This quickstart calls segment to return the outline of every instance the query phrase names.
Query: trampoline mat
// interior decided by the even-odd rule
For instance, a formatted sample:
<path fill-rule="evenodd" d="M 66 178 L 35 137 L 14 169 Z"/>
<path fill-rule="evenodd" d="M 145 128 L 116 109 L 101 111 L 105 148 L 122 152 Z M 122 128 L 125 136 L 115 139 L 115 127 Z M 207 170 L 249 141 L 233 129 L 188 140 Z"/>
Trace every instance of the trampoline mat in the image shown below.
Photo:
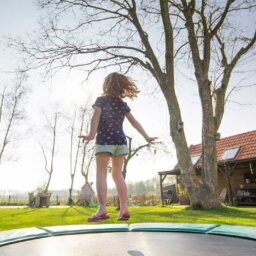
<path fill-rule="evenodd" d="M 49 237 L 20 242 L 0 247 L 0 256 L 55 256 L 59 255 L 64 256 L 134 256 L 204 256 L 251 256 L 255 255 L 256 247 L 256 241 L 233 237 L 205 234 L 186 233 L 166 232 L 112 232 L 110 233 L 101 233 L 79 234 Z"/>

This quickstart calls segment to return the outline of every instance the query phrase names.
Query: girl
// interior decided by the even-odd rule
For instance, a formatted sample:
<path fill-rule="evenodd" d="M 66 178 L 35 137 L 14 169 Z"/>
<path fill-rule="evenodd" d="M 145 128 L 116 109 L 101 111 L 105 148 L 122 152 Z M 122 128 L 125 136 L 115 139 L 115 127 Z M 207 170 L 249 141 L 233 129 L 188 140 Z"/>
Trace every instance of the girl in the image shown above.
<path fill-rule="evenodd" d="M 126 138 L 122 127 L 125 116 L 132 125 L 145 139 L 149 143 L 154 143 L 156 137 L 149 137 L 139 122 L 132 115 L 128 106 L 122 99 L 126 97 L 131 98 L 136 97 L 139 91 L 131 78 L 115 72 L 110 74 L 104 79 L 103 90 L 103 95 L 97 98 L 95 104 L 93 105 L 94 111 L 91 121 L 91 125 L 89 135 L 81 135 L 82 141 L 87 143 L 95 138 L 97 132 L 96 143 L 96 187 L 99 205 L 98 211 L 87 220 L 90 222 L 95 222 L 107 219 L 109 218 L 106 210 L 107 190 L 107 170 L 110 157 L 112 161 L 112 176 L 115 183 L 120 202 L 120 210 L 118 220 L 128 220 L 130 216 L 127 205 L 127 187 L 122 174 L 122 169 L 125 155 L 128 155 L 128 150 Z"/>

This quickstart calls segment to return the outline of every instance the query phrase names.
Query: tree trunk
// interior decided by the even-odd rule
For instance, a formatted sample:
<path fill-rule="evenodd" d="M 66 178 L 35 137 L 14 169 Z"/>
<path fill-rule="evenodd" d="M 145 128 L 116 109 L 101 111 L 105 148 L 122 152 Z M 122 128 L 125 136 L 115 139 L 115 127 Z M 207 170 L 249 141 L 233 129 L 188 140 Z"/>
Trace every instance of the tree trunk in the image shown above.
<path fill-rule="evenodd" d="M 209 194 L 208 187 L 200 183 L 196 176 L 189 152 L 187 143 L 183 127 L 183 123 L 182 119 L 179 105 L 175 91 L 174 66 L 174 45 L 173 30 L 170 18 L 168 4 L 168 0 L 164 0 L 160 1 L 161 11 L 165 34 L 165 42 L 166 52 L 165 56 L 166 68 L 166 74 L 163 73 L 159 74 L 158 72 L 158 78 L 159 84 L 167 102 L 169 113 L 170 118 L 170 122 L 171 136 L 175 145 L 177 158 L 183 181 L 184 181 L 185 187 L 189 195 L 189 198 L 192 205 L 199 205 L 204 208 L 211 208 L 216 206 L 213 204 L 211 199 L 210 201 L 207 195 Z M 191 32 L 193 33 L 189 33 L 190 43 L 196 44 L 193 31 Z M 198 53 L 196 47 L 194 47 L 195 53 L 196 54 L 192 54 L 194 61 L 199 61 Z M 193 23 L 191 16 L 187 15 L 189 19 L 190 23 Z"/>
<path fill-rule="evenodd" d="M 123 174 L 124 180 L 126 178 L 127 170 L 128 161 L 126 159 L 124 162 L 122 174 Z"/>
<path fill-rule="evenodd" d="M 56 137 L 56 133 L 58 117 L 58 113 L 56 112 L 55 111 L 54 122 L 52 129 L 52 136 L 53 141 L 52 142 L 51 153 L 51 157 L 50 170 L 47 170 L 47 159 L 46 155 L 44 155 L 45 157 L 46 164 L 46 168 L 45 168 L 49 175 L 46 187 L 45 188 L 44 192 L 47 193 L 49 188 L 50 183 L 52 176 L 52 174 L 54 170 L 54 165 L 55 151 Z M 44 153 L 44 151 L 42 152 Z M 43 148 L 42 149 L 43 151 Z"/>
<path fill-rule="evenodd" d="M 202 173 L 204 186 L 208 196 L 207 196 L 206 200 L 214 206 L 212 207 L 216 207 L 219 205 L 219 201 L 217 193 L 218 189 L 217 176 L 217 167 L 216 146 L 215 135 L 216 131 L 215 122 L 212 103 L 210 81 L 207 79 L 198 79 L 199 87 L 199 92 L 201 101 L 202 109 Z"/>
<path fill-rule="evenodd" d="M 48 191 L 51 179 L 52 175 L 52 172 L 49 172 L 49 175 L 46 186 L 44 190 L 45 193 L 48 193 Z"/>
<path fill-rule="evenodd" d="M 228 204 L 230 205 L 234 205 L 233 194 L 231 182 L 231 171 L 226 163 L 224 166 L 224 173 L 225 179 L 227 186 L 227 190 Z"/>
<path fill-rule="evenodd" d="M 193 16 L 195 12 L 195 1 L 191 1 L 188 5 L 185 0 L 182 0 L 183 9 L 183 13 L 186 20 L 185 26 L 186 26 L 188 33 L 188 39 L 192 55 L 195 72 L 195 76 L 197 81 L 199 92 L 202 109 L 202 150 L 201 154 L 202 160 L 202 173 L 203 183 L 201 187 L 201 194 L 199 195 L 201 204 L 204 208 L 213 208 L 220 205 L 217 195 L 217 170 L 216 147 L 215 137 L 216 129 L 216 121 L 214 117 L 212 101 L 211 84 L 208 78 L 211 54 L 211 36 L 207 27 L 207 20 L 204 14 L 206 2 L 202 2 L 200 13 L 202 24 L 203 37 L 202 54 L 200 54 L 200 47 L 197 36 Z"/>
<path fill-rule="evenodd" d="M 174 90 L 171 90 L 172 86 L 169 86 L 168 80 L 166 83 L 162 84 L 161 87 L 164 93 L 168 106 L 170 121 L 171 136 L 176 148 L 176 154 L 183 181 L 184 181 L 185 187 L 188 192 L 190 201 L 192 205 L 200 205 L 204 208 L 212 208 L 207 198 L 203 199 L 205 195 L 206 190 L 202 183 L 196 178 L 195 170 L 194 169 L 188 149 L 187 143 L 185 135 L 183 128 L 183 124 L 180 112 L 180 108 Z"/>
<path fill-rule="evenodd" d="M 212 110 L 211 103 L 210 105 L 211 100 L 208 99 L 208 107 L 202 111 L 206 120 L 203 125 L 203 147 L 208 146 L 203 150 L 202 155 L 205 154 L 203 161 L 205 168 L 203 172 L 206 173 L 204 178 L 206 183 L 200 181 L 196 176 L 189 152 L 185 134 L 183 128 L 183 124 L 181 116 L 180 109 L 174 89 L 174 86 L 170 86 L 171 81 L 166 80 L 161 86 L 168 105 L 170 120 L 171 136 L 175 145 L 179 168 L 180 168 L 182 178 L 189 196 L 190 201 L 192 205 L 196 205 L 205 208 L 213 208 L 219 206 L 219 202 L 216 196 L 216 191 L 214 187 L 217 183 L 217 160 L 212 158 L 213 150 L 215 150 L 214 121 L 210 114 L 207 109 Z M 203 97 L 207 102 L 207 97 Z M 214 170 L 214 175 L 212 172 Z"/>

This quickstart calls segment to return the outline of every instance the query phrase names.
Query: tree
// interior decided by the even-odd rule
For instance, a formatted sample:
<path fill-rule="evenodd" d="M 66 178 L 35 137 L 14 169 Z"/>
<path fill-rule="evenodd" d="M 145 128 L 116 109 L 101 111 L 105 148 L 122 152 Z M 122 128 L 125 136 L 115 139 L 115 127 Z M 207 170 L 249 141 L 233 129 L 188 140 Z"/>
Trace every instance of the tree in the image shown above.
<path fill-rule="evenodd" d="M 82 176 L 84 177 L 85 184 L 87 184 L 89 181 L 89 171 L 92 164 L 92 160 L 94 159 L 95 153 L 95 146 L 94 146 L 91 148 L 89 148 L 88 144 L 86 144 L 84 143 L 82 150 L 82 157 L 81 168 L 80 168 Z M 89 159 L 87 159 L 89 161 L 86 161 L 86 157 L 88 155 L 89 155 Z"/>
<path fill-rule="evenodd" d="M 24 83 L 27 77 L 23 74 L 16 78 L 14 85 L 6 85 L 1 88 L 0 101 L 0 164 L 5 160 L 3 159 L 8 159 L 8 153 L 11 149 L 18 137 L 14 135 L 17 134 L 17 125 L 20 120 L 24 119 L 24 116 L 22 106 L 23 101 L 27 91 L 24 87 Z"/>
<path fill-rule="evenodd" d="M 49 188 L 50 183 L 54 169 L 54 164 L 56 149 L 56 142 L 57 130 L 57 126 L 59 118 L 59 113 L 57 112 L 55 112 L 53 122 L 48 122 L 48 127 L 50 132 L 51 140 L 51 144 L 49 150 L 46 150 L 47 148 L 43 146 L 39 141 L 39 143 L 44 159 L 44 164 L 45 164 L 44 168 L 48 175 L 48 178 L 44 188 L 44 192 L 47 193 Z M 47 151 L 49 151 L 49 154 L 47 154 Z"/>
<path fill-rule="evenodd" d="M 75 131 L 75 125 L 77 117 L 76 112 L 77 111 L 74 112 L 72 124 L 71 128 L 70 139 L 70 171 L 71 183 L 69 191 L 69 195 L 68 204 L 71 205 L 72 205 L 73 201 L 72 196 L 73 187 L 74 183 L 74 180 L 77 168 L 79 155 L 81 144 L 81 142 L 77 135 L 83 134 L 82 133 L 84 126 L 86 112 L 87 108 L 87 104 L 82 108 L 80 109 L 81 114 L 79 117 L 80 126 L 78 130 L 78 134 Z M 74 141 L 78 142 L 75 148 L 75 152 L 73 152 Z M 83 160 L 82 162 L 84 162 L 85 155 L 85 151 L 83 151 L 83 156 L 82 154 Z M 75 158 L 73 161 L 73 154 L 75 154 Z"/>
<path fill-rule="evenodd" d="M 237 12 L 243 9 L 252 9 L 256 5 L 251 1 L 240 1 L 228 0 L 221 4 L 215 5 L 209 1 L 203 0 L 199 3 L 193 0 L 189 1 L 183 0 L 179 4 L 175 1 L 168 2 L 177 9 L 183 17 L 188 36 L 188 41 L 193 62 L 194 70 L 199 92 L 202 109 L 202 168 L 207 198 L 211 194 L 213 199 L 216 194 L 218 185 L 217 182 L 217 169 L 216 146 L 215 138 L 221 123 L 223 117 L 227 91 L 232 72 L 242 57 L 254 46 L 256 39 L 256 30 L 251 38 L 245 36 L 245 34 L 237 34 L 232 26 L 228 27 L 235 36 L 231 36 L 229 31 L 229 39 L 226 37 L 228 17 L 232 12 Z M 219 81 L 214 84 L 211 80 L 212 75 L 219 76 Z M 232 47 L 232 54 L 230 54 L 230 47 Z M 216 48 L 211 45 L 217 44 Z M 237 45 L 237 41 L 241 42 Z"/>
<path fill-rule="evenodd" d="M 165 153 L 166 154 L 170 154 L 170 150 L 168 148 L 167 144 L 162 142 L 158 142 L 155 144 L 150 144 L 148 143 L 137 146 L 134 146 L 132 137 L 126 136 L 127 140 L 128 152 L 128 154 L 124 160 L 124 162 L 123 171 L 122 171 L 124 179 L 126 178 L 128 165 L 134 156 L 138 156 L 139 152 L 143 149 L 146 148 L 151 154 L 152 155 L 156 155 L 157 151 L 159 151 L 160 146 L 161 147 L 161 151 Z"/>
<path fill-rule="evenodd" d="M 124 179 L 126 178 L 128 164 L 133 157 L 137 155 L 139 151 L 146 147 L 150 147 L 150 145 L 149 143 L 141 145 L 135 148 L 133 148 L 132 141 L 134 139 L 130 138 L 132 137 L 126 136 L 128 140 L 127 147 L 128 145 L 128 154 L 124 160 L 123 171 L 122 171 Z"/>
<path fill-rule="evenodd" d="M 170 122 L 170 133 L 175 145 L 178 162 L 184 182 L 192 204 L 200 204 L 206 208 L 211 208 L 219 205 L 217 193 L 217 179 L 215 135 L 220 125 L 224 111 L 225 96 L 231 74 L 240 59 L 255 44 L 255 34 L 252 38 L 244 37 L 242 48 L 228 62 L 220 30 L 229 26 L 224 22 L 231 13 L 255 8 L 251 1 L 239 1 L 227 0 L 224 6 L 218 5 L 213 1 L 202 0 L 197 6 L 195 1 L 170 1 L 166 0 L 154 1 L 145 1 L 125 0 L 121 1 L 83 0 L 42 0 L 38 2 L 42 8 L 48 8 L 51 12 L 50 20 L 43 25 L 38 38 L 28 43 L 18 40 L 11 42 L 28 57 L 24 71 L 44 66 L 48 69 L 55 70 L 68 67 L 69 68 L 83 67 L 88 71 L 88 75 L 97 70 L 115 66 L 120 68 L 125 74 L 137 66 L 150 73 L 156 81 L 164 95 L 168 107 Z M 187 142 L 183 128 L 183 122 L 180 108 L 175 89 L 175 61 L 184 48 L 189 43 L 195 71 L 203 113 L 202 136 L 203 182 L 198 182 L 189 154 Z M 209 71 L 213 40 L 219 44 L 222 58 L 220 62 L 224 67 L 223 76 L 221 86 L 213 90 L 209 77 Z M 188 32 L 188 41 L 180 43 L 182 34 L 184 25 Z M 73 22 L 66 24 L 62 18 L 72 14 Z M 156 33 L 160 37 L 159 43 L 155 43 Z M 215 108 L 213 108 L 213 98 L 217 99 Z M 87 36 L 93 33 L 92 38 Z M 196 14 L 198 18 L 194 21 Z"/>
<path fill-rule="evenodd" d="M 80 144 L 80 142 L 78 139 L 78 143 L 76 149 L 75 155 L 75 159 L 73 162 L 73 151 L 74 137 L 74 133 L 76 117 L 76 110 L 74 113 L 73 120 L 71 128 L 70 139 L 70 174 L 71 182 L 69 190 L 69 195 L 68 204 L 71 205 L 73 204 L 72 193 L 73 189 L 74 181 L 75 176 L 77 167 L 78 156 Z"/>
<path fill-rule="evenodd" d="M 133 148 L 132 141 L 133 139 L 131 137 L 127 136 L 126 137 L 128 140 L 127 147 L 128 145 L 128 155 L 125 157 L 123 167 L 122 173 L 125 180 L 126 177 L 128 164 L 134 156 L 138 155 L 139 151 L 140 151 L 144 148 L 146 148 L 150 149 L 150 147 L 151 147 L 149 143 L 144 144 L 139 146 L 135 148 Z M 120 210 L 120 202 L 118 197 L 118 203 L 117 210 Z"/>
<path fill-rule="evenodd" d="M 95 145 L 90 143 L 89 144 L 83 143 L 83 145 L 81 148 L 80 154 L 82 159 L 81 162 L 80 171 L 82 175 L 84 178 L 85 183 L 83 184 L 87 184 L 89 181 L 89 171 L 92 165 L 94 157 L 95 157 Z M 83 122 L 87 124 L 88 125 L 84 125 L 82 130 L 81 130 L 79 135 L 84 134 L 88 134 L 89 132 L 89 121 L 87 118 L 91 113 L 89 115 L 85 115 L 87 112 L 88 114 L 88 102 L 87 102 L 84 108 L 81 109 L 81 115 L 83 119 Z"/>

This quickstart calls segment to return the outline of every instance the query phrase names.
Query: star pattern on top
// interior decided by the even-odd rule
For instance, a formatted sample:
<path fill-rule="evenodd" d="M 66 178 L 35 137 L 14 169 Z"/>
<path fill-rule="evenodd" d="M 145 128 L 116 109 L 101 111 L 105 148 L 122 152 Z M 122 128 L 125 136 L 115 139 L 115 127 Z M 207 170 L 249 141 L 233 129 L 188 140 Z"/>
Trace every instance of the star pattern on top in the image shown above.
<path fill-rule="evenodd" d="M 107 96 L 102 96 L 97 98 L 93 106 L 93 107 L 97 106 L 102 110 L 100 118 L 99 123 L 96 139 L 96 144 L 103 145 L 127 145 L 126 138 L 123 129 L 123 123 L 126 113 L 130 112 L 130 109 L 126 102 L 119 98 L 109 96 L 105 95 Z"/>

